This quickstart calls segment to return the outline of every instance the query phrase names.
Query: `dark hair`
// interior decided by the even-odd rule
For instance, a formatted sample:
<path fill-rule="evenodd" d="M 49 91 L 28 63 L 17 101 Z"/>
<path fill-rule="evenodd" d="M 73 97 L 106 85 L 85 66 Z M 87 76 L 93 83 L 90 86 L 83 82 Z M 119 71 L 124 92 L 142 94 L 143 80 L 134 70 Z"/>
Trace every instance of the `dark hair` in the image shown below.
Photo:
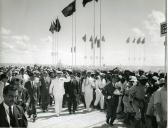
<path fill-rule="evenodd" d="M 8 78 L 6 74 L 1 74 L 0 76 L 0 80 L 7 78 L 6 79 Z"/>
<path fill-rule="evenodd" d="M 16 91 L 17 90 L 14 86 L 10 85 L 8 85 L 4 87 L 3 91 L 3 95 L 7 95 L 9 91 Z"/>

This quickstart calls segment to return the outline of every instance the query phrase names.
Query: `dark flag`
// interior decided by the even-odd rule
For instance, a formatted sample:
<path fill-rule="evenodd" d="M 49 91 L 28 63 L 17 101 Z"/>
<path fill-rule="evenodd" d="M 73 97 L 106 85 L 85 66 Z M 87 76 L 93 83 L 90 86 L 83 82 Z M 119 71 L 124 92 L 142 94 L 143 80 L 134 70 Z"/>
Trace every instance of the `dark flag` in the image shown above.
<path fill-rule="evenodd" d="M 67 17 L 73 14 L 76 10 L 76 0 L 75 0 L 66 7 L 62 10 L 62 12 L 65 17 Z"/>
<path fill-rule="evenodd" d="M 95 45 L 97 42 L 97 35 L 94 41 Z"/>
<path fill-rule="evenodd" d="M 74 52 L 76 52 L 76 46 L 74 46 Z"/>
<path fill-rule="evenodd" d="M 85 43 L 86 41 L 86 33 L 82 38 Z"/>
<path fill-rule="evenodd" d="M 83 0 L 82 5 L 83 3 L 83 6 L 84 8 L 87 3 L 93 1 L 91 0 Z M 98 2 L 98 0 L 94 0 L 97 2 Z"/>
<path fill-rule="evenodd" d="M 59 32 L 61 28 L 61 26 L 58 18 L 57 18 L 54 25 L 55 27 L 54 28 L 56 29 L 53 29 L 57 32 Z"/>
<path fill-rule="evenodd" d="M 126 43 L 129 43 L 130 41 L 130 37 L 128 37 L 126 41 Z"/>
<path fill-rule="evenodd" d="M 71 46 L 71 54 L 73 52 L 73 48 Z"/>
<path fill-rule="evenodd" d="M 91 42 L 91 49 L 93 49 L 93 42 Z"/>
<path fill-rule="evenodd" d="M 102 41 L 105 42 L 105 38 L 106 37 L 102 36 Z"/>
<path fill-rule="evenodd" d="M 136 39 L 134 37 L 133 42 L 134 44 L 136 40 Z"/>
<path fill-rule="evenodd" d="M 141 43 L 141 39 L 140 36 L 137 40 L 137 44 Z"/>
<path fill-rule="evenodd" d="M 91 36 L 89 41 L 92 42 L 93 42 L 93 40 L 92 36 Z"/>
<path fill-rule="evenodd" d="M 97 48 L 100 48 L 100 39 L 98 39 L 97 42 Z"/>
<path fill-rule="evenodd" d="M 144 44 L 145 44 L 145 37 L 144 37 L 141 43 Z"/>
<path fill-rule="evenodd" d="M 54 25 L 51 21 L 51 24 L 49 30 L 53 35 L 54 32 Z"/>

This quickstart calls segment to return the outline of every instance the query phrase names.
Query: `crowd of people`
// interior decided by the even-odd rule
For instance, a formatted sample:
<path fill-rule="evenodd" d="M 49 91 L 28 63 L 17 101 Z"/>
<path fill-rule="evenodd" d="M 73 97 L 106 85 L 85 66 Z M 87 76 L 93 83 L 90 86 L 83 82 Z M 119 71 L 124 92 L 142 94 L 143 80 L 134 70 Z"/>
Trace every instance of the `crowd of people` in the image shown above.
<path fill-rule="evenodd" d="M 27 118 L 32 118 L 35 123 L 37 115 L 36 107 L 39 105 L 43 112 L 47 112 L 50 106 L 54 105 L 55 116 L 60 116 L 63 107 L 67 107 L 70 114 L 75 114 L 80 104 L 84 104 L 85 111 L 89 112 L 93 110 L 99 110 L 102 112 L 106 112 L 106 123 L 112 126 L 116 118 L 122 118 L 125 124 L 130 128 L 167 128 L 167 74 L 160 72 L 155 72 L 139 70 L 134 71 L 124 70 L 117 68 L 105 70 L 98 69 L 76 70 L 72 68 L 62 68 L 47 66 L 41 66 L 35 65 L 31 66 L 0 66 L 0 123 L 0 127 L 28 127 Z M 11 113 L 10 107 L 13 109 Z M 16 117 L 16 112 L 17 114 L 17 120 Z"/>

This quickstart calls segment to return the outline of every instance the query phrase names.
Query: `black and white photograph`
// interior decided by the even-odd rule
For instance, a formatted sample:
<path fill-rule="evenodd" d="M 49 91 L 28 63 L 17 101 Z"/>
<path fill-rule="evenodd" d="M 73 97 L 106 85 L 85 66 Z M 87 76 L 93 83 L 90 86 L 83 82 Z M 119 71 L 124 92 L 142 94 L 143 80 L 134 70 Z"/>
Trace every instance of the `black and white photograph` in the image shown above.
<path fill-rule="evenodd" d="M 85 128 L 167 128 L 167 49 L 167 0 L 0 0 L 0 128 Z"/>

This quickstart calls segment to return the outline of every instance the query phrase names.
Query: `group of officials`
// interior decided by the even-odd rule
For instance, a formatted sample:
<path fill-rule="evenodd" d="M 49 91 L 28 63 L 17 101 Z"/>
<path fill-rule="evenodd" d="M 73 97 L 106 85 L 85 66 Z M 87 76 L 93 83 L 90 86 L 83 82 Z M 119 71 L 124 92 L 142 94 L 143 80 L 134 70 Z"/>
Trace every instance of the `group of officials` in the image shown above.
<path fill-rule="evenodd" d="M 88 112 L 92 111 L 94 109 L 98 109 L 103 112 L 106 111 L 106 123 L 112 126 L 116 118 L 123 118 L 126 125 L 130 128 L 167 128 L 167 75 L 161 72 L 146 72 L 142 70 L 133 71 L 127 70 L 121 70 L 117 68 L 110 70 L 92 70 L 78 71 L 70 69 L 61 69 L 53 67 L 45 66 L 44 67 L 35 65 L 24 67 L 14 66 L 0 67 L 0 127 L 27 127 L 28 125 L 26 116 L 33 119 L 34 122 L 37 116 L 36 107 L 38 104 L 44 112 L 48 111 L 49 105 L 55 104 L 54 105 L 55 116 L 60 116 L 62 107 L 68 107 L 69 114 L 74 114 L 78 109 L 78 105 L 82 103 Z"/>

